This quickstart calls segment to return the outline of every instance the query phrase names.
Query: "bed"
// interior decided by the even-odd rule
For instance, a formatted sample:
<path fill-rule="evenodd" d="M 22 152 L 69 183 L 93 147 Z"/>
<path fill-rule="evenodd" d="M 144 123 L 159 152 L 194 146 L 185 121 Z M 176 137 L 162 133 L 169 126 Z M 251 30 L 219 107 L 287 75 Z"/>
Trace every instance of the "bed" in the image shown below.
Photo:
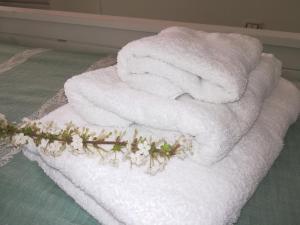
<path fill-rule="evenodd" d="M 0 45 L 0 65 L 11 57 L 32 47 L 34 38 L 38 46 L 44 46 L 48 49 L 34 55 L 12 68 L 0 73 L 0 111 L 8 116 L 9 120 L 16 121 L 35 112 L 62 88 L 65 80 L 72 76 L 83 72 L 95 65 L 99 66 L 114 62 L 113 58 L 102 52 L 107 52 L 107 48 L 116 49 L 124 43 L 116 40 L 110 40 L 115 43 L 100 45 L 87 53 L 78 53 L 85 45 L 86 49 L 91 48 L 91 43 L 84 45 L 73 40 L 70 44 L 65 44 L 67 50 L 54 50 L 62 47 L 63 38 L 59 40 L 57 46 L 52 39 L 41 41 L 43 37 L 23 36 L 26 34 L 12 33 L 13 26 L 17 23 L 2 19 L 1 24 L 9 23 L 13 25 L 9 32 L 4 25 L 1 31 L 2 41 Z M 98 224 L 96 220 L 83 210 L 52 181 L 43 172 L 37 164 L 26 159 L 22 153 L 18 153 L 5 165 L 0 168 L 0 224 L 21 225 L 35 224 L 40 225 L 53 224 L 70 225 L 89 224 L 87 225 Z M 290 128 L 286 136 L 284 149 L 263 181 L 242 211 L 237 224 L 242 225 L 265 224 L 271 225 L 298 224 L 300 220 L 300 167 L 299 163 L 300 155 L 300 142 L 299 138 L 300 132 L 300 119 Z M 267 49 L 277 51 L 286 61 L 284 75 L 298 85 L 300 81 L 297 70 L 299 65 L 296 60 L 288 60 L 292 54 L 298 54 L 298 48 L 291 50 L 291 54 L 286 55 L 286 46 L 282 47 L 267 45 Z M 146 35 L 145 33 L 131 34 L 124 38 L 124 42 L 136 37 Z M 297 45 L 295 38 L 288 44 Z M 26 43 L 17 44 L 23 39 Z M 70 51 L 74 48 L 76 52 Z"/>

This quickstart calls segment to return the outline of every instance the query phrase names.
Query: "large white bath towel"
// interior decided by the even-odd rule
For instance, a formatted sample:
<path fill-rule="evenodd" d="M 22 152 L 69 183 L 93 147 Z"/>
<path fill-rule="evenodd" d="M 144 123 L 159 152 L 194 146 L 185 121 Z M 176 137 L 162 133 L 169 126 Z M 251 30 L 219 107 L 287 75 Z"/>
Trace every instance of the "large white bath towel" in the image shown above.
<path fill-rule="evenodd" d="M 201 151 L 197 151 L 197 157 L 203 164 L 210 164 L 223 158 L 249 129 L 258 116 L 263 102 L 277 83 L 281 72 L 281 64 L 273 55 L 264 54 L 262 60 L 254 71 L 250 75 L 247 89 L 242 98 L 238 102 L 223 104 L 216 104 L 206 103 L 194 99 L 188 95 L 184 95 L 175 100 L 162 97 L 144 92 L 131 88 L 124 82 L 120 80 L 117 74 L 116 67 L 112 67 L 88 73 L 74 77 L 68 80 L 65 85 L 65 92 L 68 98 L 70 104 L 78 114 L 87 121 L 93 124 L 104 126 L 116 126 L 114 127 L 128 126 L 133 122 L 139 124 L 160 129 L 176 131 L 193 136 L 195 136 L 195 141 Z"/>
<path fill-rule="evenodd" d="M 238 100 L 244 92 L 248 81 L 249 73 L 256 67 L 260 60 L 262 49 L 262 45 L 257 39 L 247 36 L 239 34 L 211 33 L 204 32 L 182 27 L 171 27 L 162 31 L 157 35 L 144 38 L 131 42 L 121 49 L 118 55 L 118 72 L 122 80 L 127 82 L 131 86 L 144 91 L 166 97 L 174 98 L 182 94 L 187 93 L 200 100 L 217 103 L 232 102 Z"/>
<path fill-rule="evenodd" d="M 36 160 L 46 173 L 77 202 L 100 222 L 109 225 L 115 224 L 146 225 L 230 225 L 237 220 L 240 210 L 255 190 L 259 182 L 265 175 L 282 148 L 283 137 L 289 125 L 296 120 L 300 109 L 300 102 L 299 91 L 286 80 L 282 80 L 272 95 L 265 101 L 260 116 L 247 135 L 243 137 L 240 141 L 225 159 L 209 167 L 199 165 L 189 158 L 183 161 L 178 159 L 171 160 L 164 171 L 154 176 L 149 176 L 137 168 L 130 169 L 130 166 L 125 163 L 116 168 L 108 165 L 101 165 L 97 158 L 86 157 L 82 155 L 75 156 L 69 153 L 64 153 L 61 157 L 53 158 L 40 153 L 33 148 L 24 150 L 24 154 L 32 160 Z M 89 125 L 74 113 L 69 105 L 66 105 L 43 118 L 42 121 L 55 121 L 61 126 L 70 120 L 85 127 Z M 92 130 L 98 128 L 91 126 Z"/>

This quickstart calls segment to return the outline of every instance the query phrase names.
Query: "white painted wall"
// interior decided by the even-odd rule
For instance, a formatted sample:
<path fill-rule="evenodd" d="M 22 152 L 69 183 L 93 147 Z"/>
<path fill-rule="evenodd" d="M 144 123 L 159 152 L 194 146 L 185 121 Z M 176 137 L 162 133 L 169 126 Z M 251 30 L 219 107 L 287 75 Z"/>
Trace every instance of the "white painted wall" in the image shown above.
<path fill-rule="evenodd" d="M 300 0 L 212 0 L 51 0 L 51 8 L 58 10 L 74 11 L 121 16 L 160 19 L 211 24 L 235 26 L 244 26 L 245 22 L 263 22 L 266 29 L 278 30 L 294 32 L 300 32 Z"/>
<path fill-rule="evenodd" d="M 4 7 L 0 7 L 0 40 L 4 40 L 22 45 L 47 48 L 68 50 L 84 52 L 116 52 L 123 46 L 130 41 L 146 36 L 155 34 L 165 27 L 172 26 L 185 26 L 200 30 L 226 32 L 235 32 L 247 34 L 258 38 L 263 42 L 265 51 L 275 54 L 283 63 L 283 76 L 298 80 L 300 76 L 300 33 L 293 33 L 278 31 L 248 29 L 226 26 L 218 26 L 160 20 L 140 19 L 125 17 L 119 17 L 103 15 L 87 14 L 78 13 L 31 9 Z"/>
<path fill-rule="evenodd" d="M 50 8 L 54 10 L 67 11 L 80 12 L 89 13 L 100 14 L 101 12 L 101 7 L 100 9 L 101 3 L 101 1 L 99 0 L 50 0 Z"/>

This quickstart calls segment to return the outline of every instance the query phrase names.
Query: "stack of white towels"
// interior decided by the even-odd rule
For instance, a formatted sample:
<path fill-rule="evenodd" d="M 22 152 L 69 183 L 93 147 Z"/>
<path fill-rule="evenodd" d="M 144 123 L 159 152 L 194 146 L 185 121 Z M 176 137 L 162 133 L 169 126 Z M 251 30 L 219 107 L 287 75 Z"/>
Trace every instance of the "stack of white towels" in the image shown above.
<path fill-rule="evenodd" d="M 183 134 L 192 138 L 194 155 L 183 161 L 177 159 L 171 160 L 164 171 L 154 176 L 150 176 L 141 171 L 122 164 L 117 168 L 99 164 L 96 159 L 66 153 L 57 159 L 43 155 L 31 147 L 24 151 L 25 155 L 38 162 L 49 176 L 91 214 L 104 224 L 173 224 L 204 224 L 211 225 L 232 224 L 237 220 L 240 210 L 249 198 L 280 152 L 286 130 L 297 118 L 300 110 L 300 92 L 291 83 L 281 77 L 281 62 L 270 54 L 262 53 L 262 45 L 257 39 L 239 34 L 209 33 L 181 27 L 171 27 L 162 31 L 157 35 L 140 39 L 128 44 L 118 53 L 118 65 L 74 76 L 65 83 L 65 91 L 69 103 L 44 117 L 42 121 L 53 120 L 61 126 L 70 120 L 81 126 L 86 126 L 96 131 L 100 131 L 104 128 L 126 130 L 130 134 L 136 127 L 140 133 L 158 138 L 164 137 L 171 141 Z"/>

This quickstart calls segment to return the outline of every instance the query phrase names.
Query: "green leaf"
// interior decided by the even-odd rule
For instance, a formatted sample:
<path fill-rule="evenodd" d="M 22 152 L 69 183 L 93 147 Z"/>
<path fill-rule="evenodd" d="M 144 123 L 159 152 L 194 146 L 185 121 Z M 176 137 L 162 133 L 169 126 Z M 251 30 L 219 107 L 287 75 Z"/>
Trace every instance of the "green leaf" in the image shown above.
<path fill-rule="evenodd" d="M 115 143 L 112 149 L 112 151 L 116 152 L 120 152 L 123 146 L 122 145 L 117 143 L 116 145 Z"/>
<path fill-rule="evenodd" d="M 164 154 L 169 155 L 171 150 L 171 145 L 166 143 L 165 142 L 162 146 L 161 144 L 161 150 Z"/>

